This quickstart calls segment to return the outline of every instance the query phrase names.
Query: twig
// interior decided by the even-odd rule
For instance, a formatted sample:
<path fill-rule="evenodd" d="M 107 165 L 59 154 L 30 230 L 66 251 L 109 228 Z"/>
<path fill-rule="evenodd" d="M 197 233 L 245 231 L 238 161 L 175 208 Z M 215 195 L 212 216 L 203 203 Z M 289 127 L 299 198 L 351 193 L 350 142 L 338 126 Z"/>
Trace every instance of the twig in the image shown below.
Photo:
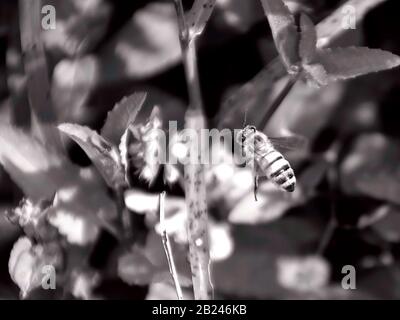
<path fill-rule="evenodd" d="M 172 253 L 172 250 L 168 236 L 165 223 L 165 197 L 166 193 L 164 192 L 159 195 L 159 205 L 160 223 L 162 239 L 164 250 L 166 255 L 169 268 L 175 287 L 178 299 L 179 300 L 183 300 L 183 296 L 181 287 L 179 281 L 178 275 Z"/>
<path fill-rule="evenodd" d="M 120 227 L 124 235 L 120 235 L 119 238 L 123 238 L 127 239 L 131 237 L 132 235 L 131 215 L 125 204 L 125 196 L 124 196 L 126 189 L 127 191 L 127 186 L 120 186 L 115 189 L 115 194 L 117 205 L 117 210 L 119 222 L 119 229 Z"/>
<path fill-rule="evenodd" d="M 291 77 L 286 84 L 282 90 L 267 110 L 264 116 L 258 125 L 259 130 L 264 131 L 269 121 L 277 110 L 283 101 L 289 93 L 299 78 L 300 74 L 293 77 Z"/>
<path fill-rule="evenodd" d="M 196 300 L 208 300 L 213 298 L 213 289 L 210 277 L 210 264 L 208 224 L 206 189 L 204 165 L 197 161 L 205 150 L 193 150 L 192 146 L 197 145 L 196 141 L 188 140 L 191 163 L 184 165 L 184 176 L 185 194 L 187 209 L 187 229 L 189 245 L 189 258 L 191 267 L 194 296 Z M 185 72 L 189 95 L 189 103 L 190 105 L 185 117 L 185 128 L 193 130 L 197 132 L 197 137 L 200 137 L 201 131 L 205 126 L 205 119 L 203 113 L 203 108 L 198 71 L 196 49 L 195 43 L 196 37 L 191 39 L 181 0 L 174 0 L 177 15 L 179 30 L 179 35 Z"/>
<path fill-rule="evenodd" d="M 333 213 L 331 211 L 331 215 L 330 219 L 321 239 L 317 249 L 317 255 L 323 255 L 326 249 L 330 243 L 333 236 L 337 228 L 337 224 L 336 219 Z M 333 204 L 331 204 L 331 207 L 333 207 Z M 335 209 L 330 209 L 333 210 Z"/>

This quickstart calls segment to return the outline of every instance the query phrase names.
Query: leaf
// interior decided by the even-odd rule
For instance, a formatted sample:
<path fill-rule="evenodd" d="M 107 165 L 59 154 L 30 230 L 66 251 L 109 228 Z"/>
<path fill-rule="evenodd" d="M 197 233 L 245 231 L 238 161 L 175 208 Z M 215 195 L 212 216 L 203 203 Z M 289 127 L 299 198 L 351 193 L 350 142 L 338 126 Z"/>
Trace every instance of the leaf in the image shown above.
<path fill-rule="evenodd" d="M 56 28 L 47 30 L 41 34 L 47 48 L 53 52 L 72 57 L 83 56 L 92 50 L 99 42 L 107 31 L 107 27 L 111 17 L 112 7 L 108 2 L 103 0 L 89 1 L 65 1 L 49 0 L 45 3 L 55 7 L 57 21 L 56 22 Z"/>
<path fill-rule="evenodd" d="M 204 30 L 216 4 L 216 0 L 195 0 L 195 1 L 190 11 L 187 15 L 187 24 L 191 31 L 192 36 L 197 36 L 201 34 Z"/>
<path fill-rule="evenodd" d="M 71 294 L 76 298 L 86 300 L 93 300 L 97 298 L 93 293 L 95 287 L 99 286 L 100 278 L 100 274 L 92 270 L 88 269 L 76 269 L 72 272 L 71 289 Z"/>
<path fill-rule="evenodd" d="M 256 75 L 237 89 L 233 90 L 231 94 L 227 95 L 223 100 L 218 119 L 218 128 L 224 128 L 228 127 L 235 128 L 242 126 L 243 116 L 239 119 L 237 115 L 244 113 L 244 110 L 248 110 L 248 120 L 257 122 L 257 118 L 259 105 L 265 102 L 273 91 L 273 84 L 277 82 L 286 75 L 286 71 L 279 57 L 275 58 Z M 316 25 L 317 32 L 319 40 L 318 47 L 328 47 L 338 39 L 353 31 L 351 30 L 346 30 L 342 27 L 343 7 L 349 5 L 354 6 L 357 21 L 361 22 L 370 10 L 380 4 L 383 0 L 364 1 L 354 0 L 349 0 L 341 6 L 336 9 L 328 18 L 323 20 Z M 315 104 L 315 100 L 311 103 Z"/>
<path fill-rule="evenodd" d="M 111 41 L 107 41 L 104 48 L 99 55 L 100 64 L 108 71 L 100 73 L 100 82 L 106 86 L 112 83 L 119 83 L 124 80 L 131 80 L 140 81 L 157 75 L 168 69 L 179 62 L 181 58 L 181 53 L 177 28 L 176 13 L 171 2 L 152 2 L 146 1 L 140 9 L 136 10 L 133 15 L 116 34 Z"/>
<path fill-rule="evenodd" d="M 213 262 L 218 261 L 222 261 L 230 257 L 234 250 L 234 242 L 232 237 L 230 228 L 229 224 L 225 223 L 212 223 L 209 230 L 210 234 L 210 256 Z"/>
<path fill-rule="evenodd" d="M 129 252 L 121 256 L 118 261 L 118 276 L 125 282 L 130 285 L 147 285 L 151 283 L 156 273 L 156 268 L 151 262 L 145 255 L 145 254 L 138 249 L 134 249 Z"/>
<path fill-rule="evenodd" d="M 300 34 L 299 53 L 300 57 L 304 63 L 310 63 L 313 59 L 315 55 L 316 51 L 316 47 L 317 39 L 316 29 L 313 23 L 310 18 L 306 15 L 302 13 L 300 20 L 300 28 L 301 32 Z"/>
<path fill-rule="evenodd" d="M 83 149 L 99 171 L 110 188 L 114 188 L 125 183 L 124 171 L 120 162 L 119 154 L 115 146 L 112 145 L 106 140 L 94 131 L 87 127 L 71 124 L 62 124 L 57 127 L 72 139 Z"/>
<path fill-rule="evenodd" d="M 17 284 L 21 291 L 21 295 L 24 299 L 30 291 L 40 286 L 43 277 L 42 268 L 47 265 L 51 265 L 55 268 L 59 266 L 62 260 L 58 246 L 48 245 L 45 247 L 38 245 L 34 246 L 31 241 L 26 237 L 22 237 L 16 241 L 10 254 L 9 262 L 8 266 L 10 275 L 13 281 Z"/>
<path fill-rule="evenodd" d="M 144 103 L 148 94 L 141 92 L 139 93 L 135 93 L 128 97 L 124 97 L 119 103 L 117 103 L 113 110 L 109 112 L 105 123 L 101 131 L 101 135 L 106 139 L 115 145 L 119 145 L 121 138 L 128 127 L 128 126 L 134 122 Z"/>
<path fill-rule="evenodd" d="M 10 126 L 1 125 L 0 128 L 0 162 L 18 186 L 22 189 L 26 196 L 34 200 L 51 199 L 56 191 L 69 180 L 76 173 L 75 168 L 65 157 L 54 150 L 47 148 L 36 139 L 28 135 L 23 131 Z"/>
<path fill-rule="evenodd" d="M 52 82 L 52 91 L 51 89 L 52 99 L 57 109 L 57 113 L 60 119 L 71 119 L 71 116 L 75 118 L 82 114 L 87 104 L 94 87 L 99 77 L 99 65 L 96 57 L 92 55 L 88 55 L 81 58 L 70 59 L 64 59 L 57 63 L 57 64 L 54 68 Z"/>
<path fill-rule="evenodd" d="M 307 82 L 311 87 L 320 88 L 328 84 L 328 75 L 326 71 L 322 65 L 320 64 L 315 63 L 313 64 L 304 64 L 303 67 L 303 71 L 305 75 Z"/>
<path fill-rule="evenodd" d="M 117 228 L 113 224 L 117 216 L 117 212 L 116 205 L 103 182 L 103 178 L 99 175 L 98 170 L 92 166 L 87 168 L 81 168 L 79 175 L 79 179 L 57 191 L 52 208 L 53 212 L 48 215 L 48 219 L 51 224 L 57 228 L 60 233 L 66 237 L 69 242 L 80 245 L 86 245 L 96 240 L 101 228 L 105 228 L 111 233 L 118 236 Z"/>
<path fill-rule="evenodd" d="M 59 233 L 65 237 L 69 243 L 76 245 L 84 246 L 94 242 L 97 238 L 99 234 L 99 226 L 94 223 L 89 219 L 81 215 L 71 214 L 66 210 L 60 208 L 56 208 L 48 218 L 49 223 L 57 229 Z"/>
<path fill-rule="evenodd" d="M 129 210 L 133 211 L 139 214 L 143 214 L 154 213 L 158 210 L 158 195 L 142 192 L 138 190 L 134 189 L 127 190 L 124 195 L 125 204 Z"/>
<path fill-rule="evenodd" d="M 180 177 L 181 177 L 181 174 L 177 166 L 176 165 L 168 164 L 168 163 L 164 165 L 164 183 L 166 183 L 170 185 L 172 185 L 178 182 Z"/>
<path fill-rule="evenodd" d="M 288 8 L 282 0 L 261 0 L 264 10 L 269 22 L 276 47 L 288 71 L 300 60 L 298 54 L 299 35 L 298 34 L 294 18 Z"/>
<path fill-rule="evenodd" d="M 397 141 L 376 132 L 371 134 L 364 134 L 358 137 L 354 143 L 354 146 L 341 164 L 341 185 L 343 190 L 349 194 L 364 194 L 373 198 L 391 202 L 400 205 L 400 201 L 399 197 L 400 191 L 400 169 L 399 165 L 400 157 L 400 153 Z"/>
<path fill-rule="evenodd" d="M 37 262 L 35 257 L 31 250 L 32 248 L 32 243 L 28 238 L 24 237 L 18 240 L 14 245 L 10 255 L 9 262 L 8 266 L 10 275 L 12 279 L 18 286 L 20 288 L 22 297 L 25 297 L 30 290 L 39 286 L 40 282 L 36 275 L 34 271 Z"/>
<path fill-rule="evenodd" d="M 400 211 L 398 206 L 390 205 L 383 205 L 376 210 L 381 214 L 379 216 L 375 215 L 375 220 L 372 226 L 373 230 L 379 234 L 382 238 L 389 242 L 396 243 L 400 243 Z"/>
<path fill-rule="evenodd" d="M 158 282 L 150 284 L 147 295 L 146 300 L 176 300 L 177 296 L 175 287 L 172 283 L 162 282 Z M 184 294 L 184 300 L 188 300 L 193 299 L 193 296 L 186 296 L 185 291 Z"/>
<path fill-rule="evenodd" d="M 346 48 L 323 49 L 317 53 L 317 57 L 316 59 L 326 70 L 330 79 L 334 81 L 339 80 L 343 80 L 353 78 L 370 73 L 391 69 L 400 65 L 400 57 L 389 52 L 378 49 L 372 49 L 365 47 L 348 47 Z"/>

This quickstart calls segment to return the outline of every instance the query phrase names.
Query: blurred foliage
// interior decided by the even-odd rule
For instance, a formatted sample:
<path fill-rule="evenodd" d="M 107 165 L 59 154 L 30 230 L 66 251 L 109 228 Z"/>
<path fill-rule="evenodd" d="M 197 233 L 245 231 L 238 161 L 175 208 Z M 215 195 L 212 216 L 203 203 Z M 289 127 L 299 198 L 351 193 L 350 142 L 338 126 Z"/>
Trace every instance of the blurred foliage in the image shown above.
<path fill-rule="evenodd" d="M 133 168 L 127 172 L 126 160 L 120 158 L 121 139 L 131 124 L 140 139 L 145 134 L 153 108 L 158 105 L 157 124 L 167 130 L 168 120 L 177 120 L 181 128 L 187 98 L 174 10 L 170 1 L 60 0 L 48 2 L 57 9 L 57 29 L 42 32 L 51 83 L 51 98 L 59 123 L 74 123 L 74 127 L 60 127 L 88 153 L 64 135 L 61 142 L 68 152 L 63 154 L 26 132 L 32 127 L 18 30 L 18 1 L 1 1 L 0 6 L 0 193 L 2 213 L 0 217 L 0 298 L 17 299 L 20 293 L 27 299 L 116 299 L 172 299 L 176 297 L 162 245 L 158 213 L 158 192 L 167 189 L 166 224 L 185 297 L 192 298 L 190 272 L 187 260 L 187 238 L 185 230 L 185 204 L 180 183 L 164 185 L 167 168 L 157 168 L 151 172 L 152 185 L 140 178 L 140 170 L 154 149 L 143 141 L 135 144 L 142 152 L 141 160 L 129 161 Z M 251 170 L 234 166 L 230 154 L 218 149 L 220 161 L 209 168 L 207 175 L 210 221 L 212 271 L 217 298 L 296 299 L 400 299 L 400 174 L 399 169 L 400 151 L 399 101 L 400 71 L 396 69 L 330 85 L 319 90 L 297 83 L 271 120 L 266 132 L 275 136 L 289 132 L 306 136 L 311 143 L 307 150 L 285 154 L 295 170 L 298 180 L 298 190 L 292 195 L 283 194 L 267 181 L 261 181 L 258 203 L 254 201 Z M 229 116 L 220 108 L 225 98 L 256 75 L 276 54 L 272 36 L 258 1 L 220 0 L 204 35 L 199 41 L 199 62 L 201 83 L 210 126 L 220 117 Z M 366 46 L 400 54 L 398 9 L 399 1 L 389 0 L 369 12 L 355 30 L 351 30 L 334 44 Z M 292 0 L 286 2 L 293 12 L 309 14 L 316 22 L 329 15 L 340 1 Z M 43 265 L 51 263 L 57 268 L 57 291 L 38 289 Z M 357 272 L 357 291 L 341 289 L 342 267 L 348 264 L 355 265 Z M 248 122 L 256 121 L 271 100 L 272 92 L 265 92 L 256 110 L 249 110 Z M 134 92 L 147 92 L 147 98 L 137 110 L 129 109 L 121 98 L 132 99 Z M 225 121 L 233 126 L 244 122 L 246 110 L 245 106 Z M 324 250 L 319 250 L 330 221 L 336 222 Z M 120 129 L 110 133 L 109 126 Z M 129 227 L 128 237 L 122 230 Z M 121 203 L 125 209 L 121 217 Z"/>

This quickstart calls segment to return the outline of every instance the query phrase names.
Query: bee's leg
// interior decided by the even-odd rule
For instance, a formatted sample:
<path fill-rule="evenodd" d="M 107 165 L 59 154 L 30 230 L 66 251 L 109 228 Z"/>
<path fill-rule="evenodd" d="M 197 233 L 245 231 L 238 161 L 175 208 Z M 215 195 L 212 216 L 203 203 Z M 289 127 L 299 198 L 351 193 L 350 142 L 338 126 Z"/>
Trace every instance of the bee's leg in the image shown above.
<path fill-rule="evenodd" d="M 254 193 L 255 201 L 258 201 L 257 196 L 259 180 L 259 176 L 257 175 L 255 175 L 254 178 Z"/>

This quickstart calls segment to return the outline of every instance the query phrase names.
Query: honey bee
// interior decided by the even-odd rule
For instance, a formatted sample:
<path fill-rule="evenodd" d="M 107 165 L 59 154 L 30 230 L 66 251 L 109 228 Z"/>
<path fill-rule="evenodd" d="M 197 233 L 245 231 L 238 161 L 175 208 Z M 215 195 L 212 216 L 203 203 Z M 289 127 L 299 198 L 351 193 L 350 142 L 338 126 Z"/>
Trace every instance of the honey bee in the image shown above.
<path fill-rule="evenodd" d="M 268 137 L 263 133 L 257 130 L 255 126 L 250 126 L 248 125 L 237 134 L 236 140 L 242 147 L 243 154 L 247 163 L 253 162 L 254 178 L 254 190 L 255 200 L 257 201 L 258 180 L 260 176 L 265 176 L 273 182 L 279 188 L 287 192 L 293 192 L 296 187 L 296 178 L 293 170 L 290 164 L 277 149 L 277 147 L 289 150 L 304 147 L 305 140 L 300 137 L 294 136 L 271 138 Z"/>

